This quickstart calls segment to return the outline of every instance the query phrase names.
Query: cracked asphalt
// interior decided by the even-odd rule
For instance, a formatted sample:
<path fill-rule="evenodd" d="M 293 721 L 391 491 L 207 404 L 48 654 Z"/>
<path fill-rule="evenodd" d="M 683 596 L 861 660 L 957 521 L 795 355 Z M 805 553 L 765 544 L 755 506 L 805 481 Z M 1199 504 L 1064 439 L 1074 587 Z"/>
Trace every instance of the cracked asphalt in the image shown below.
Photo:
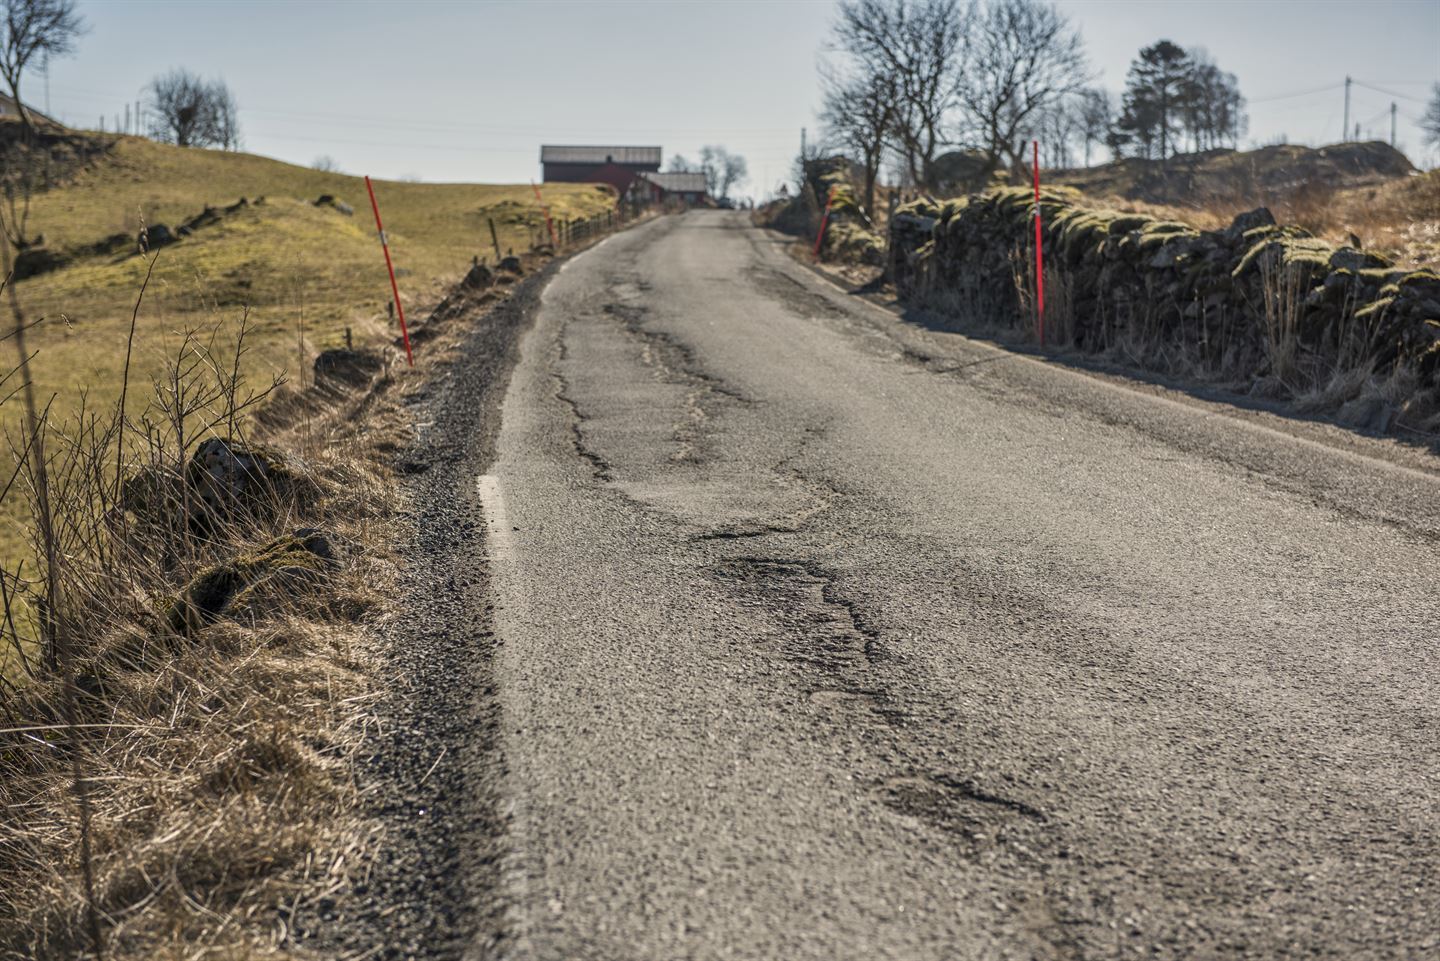
<path fill-rule="evenodd" d="M 1431 455 L 1389 442 L 1037 360 L 897 318 L 826 285 L 735 212 L 703 211 L 657 220 L 613 237 L 564 265 L 545 289 L 507 392 L 494 460 L 476 482 L 487 534 L 464 536 L 487 566 L 494 649 L 485 654 L 485 791 L 494 798 L 493 854 L 461 860 L 488 904 L 468 955 L 544 959 L 1440 958 L 1440 474 Z"/>

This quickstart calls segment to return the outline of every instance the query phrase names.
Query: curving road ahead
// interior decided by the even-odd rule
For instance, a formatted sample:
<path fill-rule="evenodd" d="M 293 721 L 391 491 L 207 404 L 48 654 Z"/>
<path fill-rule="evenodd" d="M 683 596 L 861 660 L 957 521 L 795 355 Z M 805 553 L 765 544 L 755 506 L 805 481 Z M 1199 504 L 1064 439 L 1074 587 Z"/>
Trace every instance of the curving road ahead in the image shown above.
<path fill-rule="evenodd" d="M 693 212 L 619 234 L 569 263 L 549 285 L 507 394 L 496 462 L 479 483 L 496 614 L 493 677 L 499 732 L 504 935 L 471 952 L 540 959 L 1440 958 L 1440 477 L 1435 460 L 1398 445 L 1067 368 L 903 321 L 822 283 L 736 212 Z"/>

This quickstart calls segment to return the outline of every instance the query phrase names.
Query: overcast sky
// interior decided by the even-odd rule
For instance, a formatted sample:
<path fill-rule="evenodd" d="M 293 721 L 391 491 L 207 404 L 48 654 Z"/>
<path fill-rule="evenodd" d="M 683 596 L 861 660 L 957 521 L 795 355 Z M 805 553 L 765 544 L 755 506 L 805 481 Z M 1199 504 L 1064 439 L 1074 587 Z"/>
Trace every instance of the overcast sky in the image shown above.
<path fill-rule="evenodd" d="M 539 176 L 538 153 L 541 142 L 650 144 L 693 157 L 703 143 L 721 143 L 749 158 L 752 191 L 762 193 L 783 178 L 805 126 L 816 134 L 817 69 L 835 13 L 831 0 L 712 0 L 708 2 L 577 0 L 510 2 L 304 2 L 300 0 L 80 0 L 90 28 L 74 56 L 51 64 L 48 95 L 51 113 L 76 126 L 112 125 L 155 74 L 177 66 L 224 79 L 237 95 L 246 150 L 304 164 L 328 154 L 347 172 L 438 181 L 523 182 Z M 1428 166 L 1440 157 L 1422 153 L 1416 120 L 1440 71 L 1440 0 L 1062 0 L 1060 5 L 1081 31 L 1100 83 L 1118 94 L 1137 48 L 1161 38 L 1206 49 L 1221 67 L 1236 74 L 1250 105 L 1250 140 L 1320 144 L 1340 139 L 1345 74 L 1356 78 L 1351 115 L 1373 138 L 1388 139 L 1390 103 L 1399 104 L 1399 145 Z M 46 82 L 38 74 L 27 80 L 26 100 L 44 108 Z"/>

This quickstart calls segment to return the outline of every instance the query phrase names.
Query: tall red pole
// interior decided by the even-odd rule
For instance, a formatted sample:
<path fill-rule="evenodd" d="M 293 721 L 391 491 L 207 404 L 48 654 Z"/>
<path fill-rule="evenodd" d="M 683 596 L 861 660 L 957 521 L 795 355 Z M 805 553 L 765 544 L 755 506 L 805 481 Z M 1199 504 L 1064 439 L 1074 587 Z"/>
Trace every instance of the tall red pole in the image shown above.
<path fill-rule="evenodd" d="M 402 336 L 407 358 L 407 365 L 413 367 L 413 355 L 401 301 L 398 294 L 398 287 L 386 236 L 371 180 L 367 174 L 365 180 L 384 254 L 397 313 L 402 332 Z"/>
<path fill-rule="evenodd" d="M 552 243 L 552 247 L 558 254 L 558 244 L 554 227 L 549 208 L 544 204 L 540 189 L 536 183 L 532 180 L 532 188 L 536 196 L 537 202 L 541 206 L 545 216 L 548 232 Z"/>
<path fill-rule="evenodd" d="M 1037 304 L 1037 324 L 1039 343 L 1043 348 L 1045 341 L 1043 269 L 1042 228 L 1040 205 L 1040 174 L 1037 139 L 1033 143 L 1033 168 L 1035 207 L 1034 219 L 1035 227 L 1035 253 Z"/>

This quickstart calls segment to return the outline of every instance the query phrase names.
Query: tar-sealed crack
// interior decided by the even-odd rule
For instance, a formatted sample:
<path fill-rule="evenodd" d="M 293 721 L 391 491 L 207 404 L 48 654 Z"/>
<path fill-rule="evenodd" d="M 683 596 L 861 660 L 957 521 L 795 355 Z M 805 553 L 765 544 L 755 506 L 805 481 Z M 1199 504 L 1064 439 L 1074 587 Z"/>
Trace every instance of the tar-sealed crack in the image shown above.
<path fill-rule="evenodd" d="M 572 444 L 577 455 L 588 463 L 595 478 L 607 483 L 613 480 L 611 468 L 607 460 L 587 444 L 582 424 L 588 419 L 576 401 L 570 396 L 570 385 L 561 368 L 568 352 L 565 340 L 566 325 L 562 324 L 556 342 L 557 363 L 549 365 L 551 376 L 556 384 L 555 397 L 571 411 L 570 423 Z"/>
<path fill-rule="evenodd" d="M 861 705 L 891 733 L 876 733 L 874 737 L 888 741 L 887 756 L 907 756 L 905 729 L 913 717 L 884 681 L 886 668 L 894 658 L 864 605 L 843 591 L 838 575 L 807 559 L 770 556 L 739 556 L 720 561 L 713 568 L 718 580 L 744 592 L 764 598 L 769 614 L 782 627 L 781 653 L 801 671 L 801 684 L 808 689 L 812 703 Z M 873 789 L 878 800 L 896 811 L 921 818 L 946 831 L 972 839 L 996 836 L 982 830 L 984 824 L 1016 817 L 1039 824 L 1046 816 L 1036 805 L 996 788 L 983 785 L 976 775 L 912 767 L 878 782 Z"/>
<path fill-rule="evenodd" d="M 647 314 L 646 308 L 635 304 L 609 303 L 602 308 L 604 313 L 620 322 L 627 334 L 641 342 L 645 349 L 643 359 L 665 377 L 674 381 L 702 385 L 707 391 L 743 403 L 751 402 L 746 397 L 703 369 L 692 347 L 670 334 L 645 326 L 643 322 Z"/>
<path fill-rule="evenodd" d="M 679 417 L 671 426 L 676 448 L 670 459 L 678 463 L 700 463 L 711 456 L 709 441 L 710 425 L 719 407 L 726 403 L 749 404 L 749 399 L 703 369 L 693 349 L 678 338 L 645 325 L 646 308 L 638 303 L 614 302 L 603 305 L 603 314 L 616 321 L 627 336 L 640 344 L 640 358 L 662 381 L 686 388 Z M 632 289 L 641 294 L 647 288 L 641 281 L 612 281 L 611 290 L 621 296 Z"/>
<path fill-rule="evenodd" d="M 1024 798 L 1006 778 L 987 778 L 980 772 L 954 769 L 926 746 L 923 716 L 908 708 L 902 679 L 907 669 L 902 658 L 887 647 L 883 632 L 864 603 L 845 592 L 842 578 L 819 563 L 800 557 L 738 555 L 713 564 L 715 580 L 764 605 L 765 615 L 779 627 L 779 652 L 793 667 L 795 683 L 819 724 L 833 728 L 829 737 L 843 737 L 863 745 L 869 758 L 854 760 L 855 769 L 842 783 L 852 783 L 861 796 L 899 818 L 917 820 L 947 839 L 957 857 L 991 866 L 1000 861 L 1021 865 L 1038 881 L 1009 892 L 1024 926 L 1045 946 L 1043 956 L 1061 958 L 1077 956 L 1064 897 L 1048 879 L 1050 854 L 1060 844 L 1049 818 L 1040 805 Z M 874 776 L 876 767 L 891 773 Z"/>

